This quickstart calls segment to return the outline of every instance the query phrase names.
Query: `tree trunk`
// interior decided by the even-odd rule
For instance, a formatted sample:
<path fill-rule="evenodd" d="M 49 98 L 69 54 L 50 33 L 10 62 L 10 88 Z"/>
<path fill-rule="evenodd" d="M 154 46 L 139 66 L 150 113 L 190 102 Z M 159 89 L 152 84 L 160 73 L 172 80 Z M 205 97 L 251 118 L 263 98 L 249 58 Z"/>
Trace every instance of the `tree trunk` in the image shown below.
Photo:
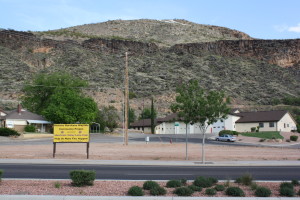
<path fill-rule="evenodd" d="M 205 132 L 203 131 L 202 147 L 202 164 L 205 164 L 205 147 L 204 149 L 205 143 Z"/>
<path fill-rule="evenodd" d="M 188 160 L 188 143 L 187 130 L 187 125 L 189 124 L 186 124 L 186 160 Z"/>

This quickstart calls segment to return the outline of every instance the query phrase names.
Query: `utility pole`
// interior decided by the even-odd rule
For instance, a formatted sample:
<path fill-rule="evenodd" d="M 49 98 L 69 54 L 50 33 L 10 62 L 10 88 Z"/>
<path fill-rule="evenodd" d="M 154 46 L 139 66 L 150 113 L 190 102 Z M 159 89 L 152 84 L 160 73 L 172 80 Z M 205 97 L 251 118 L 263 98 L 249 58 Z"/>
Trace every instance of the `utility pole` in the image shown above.
<path fill-rule="evenodd" d="M 129 53 L 125 52 L 125 144 L 127 147 L 128 143 L 128 106 L 129 100 L 128 98 L 129 94 L 129 85 L 128 68 L 128 54 Z"/>

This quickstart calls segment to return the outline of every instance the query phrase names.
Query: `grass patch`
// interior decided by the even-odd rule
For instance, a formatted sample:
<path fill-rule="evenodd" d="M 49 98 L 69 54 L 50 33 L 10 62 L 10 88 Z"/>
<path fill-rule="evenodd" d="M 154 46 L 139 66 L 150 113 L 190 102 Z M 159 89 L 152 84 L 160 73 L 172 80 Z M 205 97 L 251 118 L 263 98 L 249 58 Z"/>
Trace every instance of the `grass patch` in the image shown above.
<path fill-rule="evenodd" d="M 283 135 L 282 137 L 278 131 L 271 131 L 269 132 L 255 132 L 245 133 L 241 133 L 241 135 L 249 137 L 254 137 L 266 139 L 283 139 Z"/>

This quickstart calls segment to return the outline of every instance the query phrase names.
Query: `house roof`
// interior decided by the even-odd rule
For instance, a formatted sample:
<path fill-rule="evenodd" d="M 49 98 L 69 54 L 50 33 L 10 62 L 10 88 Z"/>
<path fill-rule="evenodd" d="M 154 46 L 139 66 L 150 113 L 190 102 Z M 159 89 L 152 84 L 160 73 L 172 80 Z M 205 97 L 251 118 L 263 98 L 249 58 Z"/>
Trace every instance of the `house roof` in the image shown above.
<path fill-rule="evenodd" d="M 277 111 L 264 111 L 248 112 L 244 112 L 236 113 L 234 114 L 241 117 L 240 119 L 235 122 L 237 123 L 241 123 L 260 122 L 276 122 L 280 120 L 286 113 L 289 113 L 286 111 L 281 110 Z"/>
<path fill-rule="evenodd" d="M 139 120 L 130 124 L 131 127 L 151 127 L 151 119 L 143 119 Z M 156 123 L 156 120 L 155 121 Z"/>
<path fill-rule="evenodd" d="M 9 119 L 15 119 L 32 120 L 42 120 L 46 121 L 45 118 L 40 115 L 33 113 L 23 109 L 22 108 L 20 113 L 19 114 L 18 109 L 17 109 L 15 110 L 14 110 L 9 113 L 5 116 L 3 117 L 8 120 Z"/>

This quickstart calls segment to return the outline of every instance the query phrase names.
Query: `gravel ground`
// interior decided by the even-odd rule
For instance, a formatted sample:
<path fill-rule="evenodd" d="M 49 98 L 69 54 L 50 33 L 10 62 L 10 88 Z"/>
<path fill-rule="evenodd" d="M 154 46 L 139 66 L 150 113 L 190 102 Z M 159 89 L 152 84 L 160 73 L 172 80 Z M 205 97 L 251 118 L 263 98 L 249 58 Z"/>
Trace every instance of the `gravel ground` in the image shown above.
<path fill-rule="evenodd" d="M 79 196 L 127 196 L 128 189 L 132 186 L 138 186 L 142 187 L 143 183 L 142 181 L 95 181 L 94 186 L 79 187 L 75 187 L 71 186 L 71 181 L 63 180 L 58 181 L 48 180 L 3 180 L 0 184 L 0 195 L 61 195 L 68 196 L 72 195 Z M 272 197 L 280 196 L 279 193 L 279 187 L 280 183 L 276 182 L 259 182 L 257 185 L 267 187 L 272 190 Z M 253 190 L 248 186 L 240 186 L 244 190 L 246 197 L 254 197 L 255 195 Z M 196 192 L 191 196 L 197 197 L 201 196 L 205 196 L 205 188 L 200 192 Z M 167 192 L 166 196 L 177 196 L 173 194 L 174 188 L 166 188 Z M 224 192 L 218 192 L 215 196 L 219 197 L 226 196 Z M 294 191 L 298 192 L 300 190 L 300 186 L 296 186 Z M 55 188 L 55 183 L 59 183 L 61 187 L 59 188 Z M 167 184 L 164 182 L 159 182 L 161 186 L 165 186 Z M 145 196 L 150 196 L 149 191 L 145 191 Z M 238 185 L 232 182 L 231 181 L 230 186 L 238 186 Z M 218 184 L 224 184 L 223 182 Z"/>

